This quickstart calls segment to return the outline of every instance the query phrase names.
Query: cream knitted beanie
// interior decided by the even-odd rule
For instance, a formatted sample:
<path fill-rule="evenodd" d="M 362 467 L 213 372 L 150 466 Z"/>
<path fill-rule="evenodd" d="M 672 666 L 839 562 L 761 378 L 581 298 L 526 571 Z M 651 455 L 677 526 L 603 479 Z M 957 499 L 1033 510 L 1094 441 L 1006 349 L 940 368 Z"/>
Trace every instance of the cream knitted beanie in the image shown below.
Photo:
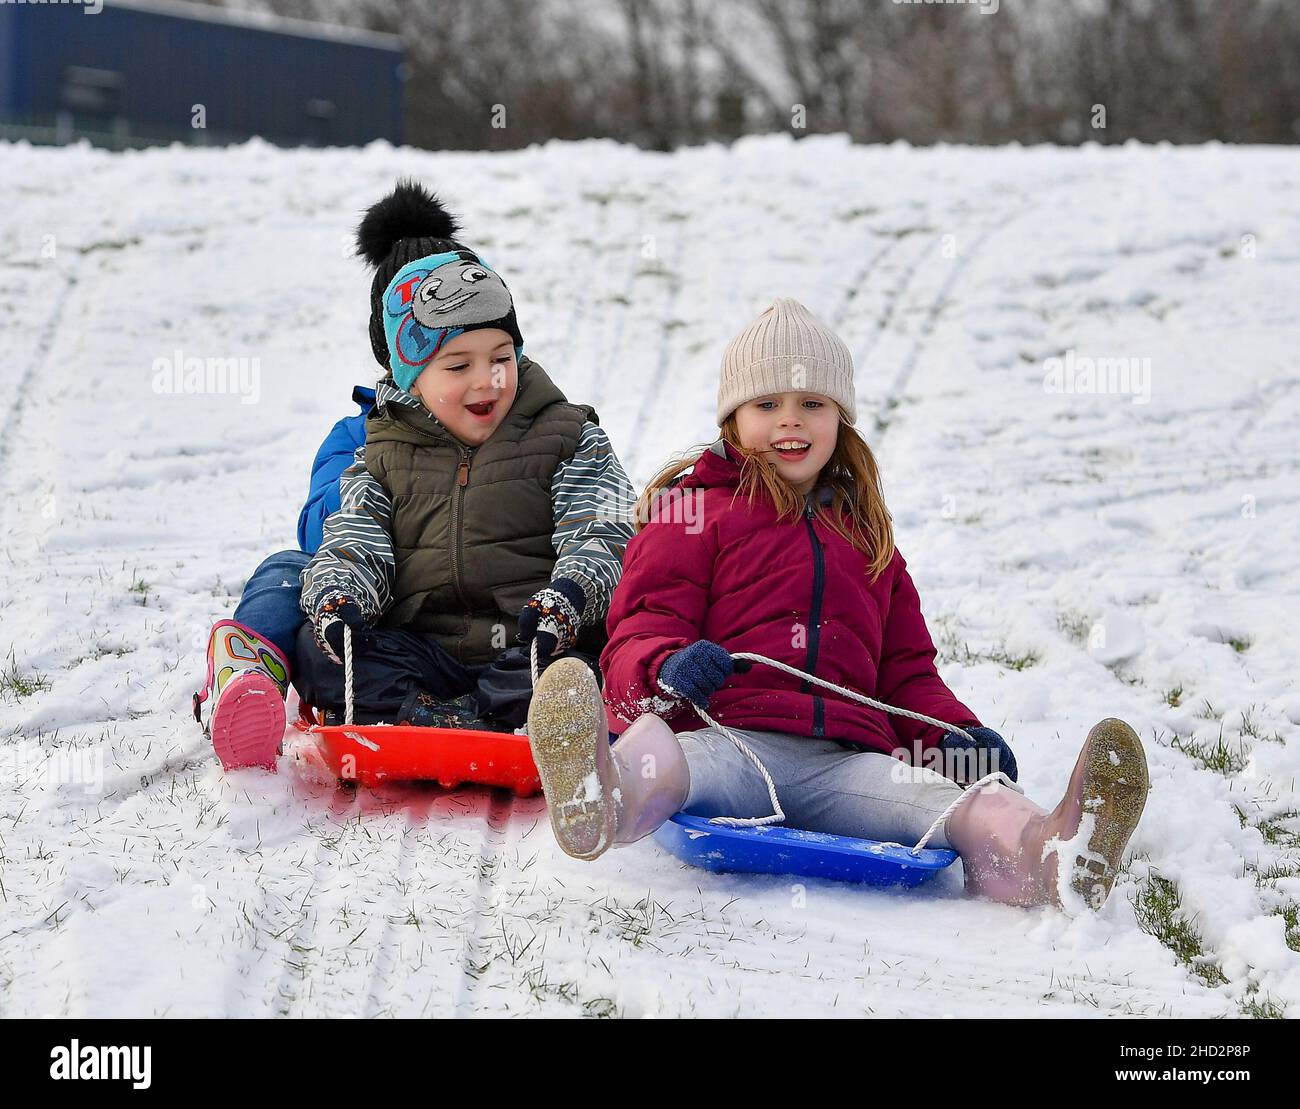
<path fill-rule="evenodd" d="M 779 297 L 765 312 L 732 340 L 724 352 L 718 398 L 717 421 L 720 426 L 729 414 L 746 402 L 769 394 L 792 391 L 825 394 L 840 405 L 849 424 L 857 421 L 852 356 L 845 343 L 798 301 Z"/>

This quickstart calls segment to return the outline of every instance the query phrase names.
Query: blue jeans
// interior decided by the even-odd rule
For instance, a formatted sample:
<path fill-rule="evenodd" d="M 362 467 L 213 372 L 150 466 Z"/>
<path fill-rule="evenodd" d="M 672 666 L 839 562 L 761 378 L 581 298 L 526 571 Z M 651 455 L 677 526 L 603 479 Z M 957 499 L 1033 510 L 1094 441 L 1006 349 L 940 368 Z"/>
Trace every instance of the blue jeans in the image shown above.
<path fill-rule="evenodd" d="M 884 753 L 842 745 L 833 740 L 808 738 L 775 732 L 732 728 L 769 770 L 790 828 L 914 845 L 951 802 L 961 795 L 961 787 L 929 768 L 913 768 Z M 730 740 L 711 727 L 677 735 L 690 771 L 689 795 L 682 811 L 694 816 L 762 817 L 773 811 L 763 777 Z M 942 826 L 927 844 L 937 848 L 950 846 Z"/>
<path fill-rule="evenodd" d="M 258 566 L 247 581 L 233 618 L 278 647 L 293 668 L 295 660 L 297 632 L 307 619 L 301 608 L 301 574 L 312 556 L 298 550 L 286 550 L 271 555 Z"/>

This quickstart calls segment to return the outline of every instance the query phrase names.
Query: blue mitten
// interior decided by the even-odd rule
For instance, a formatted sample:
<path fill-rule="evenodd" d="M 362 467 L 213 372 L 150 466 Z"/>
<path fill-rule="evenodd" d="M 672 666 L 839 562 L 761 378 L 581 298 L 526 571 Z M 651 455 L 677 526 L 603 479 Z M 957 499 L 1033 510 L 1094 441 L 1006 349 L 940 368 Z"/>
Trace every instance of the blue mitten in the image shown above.
<path fill-rule="evenodd" d="M 957 732 L 946 732 L 938 747 L 945 752 L 976 751 L 981 772 L 978 776 L 997 770 L 1003 771 L 1013 782 L 1019 780 L 1016 759 L 1009 745 L 997 732 L 985 727 L 966 727 L 965 731 L 973 738 L 974 742 Z M 966 785 L 979 778 L 971 778 L 968 782 L 964 775 L 954 778 L 959 784 Z"/>
<path fill-rule="evenodd" d="M 660 667 L 657 682 L 665 692 L 684 698 L 700 707 L 706 707 L 709 699 L 734 672 L 745 672 L 751 667 L 747 660 L 735 661 L 726 649 L 712 641 L 700 640 L 671 654 Z"/>

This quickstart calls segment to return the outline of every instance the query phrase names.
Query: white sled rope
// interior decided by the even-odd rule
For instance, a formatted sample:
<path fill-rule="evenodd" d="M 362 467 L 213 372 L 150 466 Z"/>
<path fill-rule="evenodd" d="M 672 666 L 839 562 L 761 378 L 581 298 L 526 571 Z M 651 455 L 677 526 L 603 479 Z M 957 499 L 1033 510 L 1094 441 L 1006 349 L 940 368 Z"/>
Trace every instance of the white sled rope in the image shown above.
<path fill-rule="evenodd" d="M 888 713 L 906 717 L 962 735 L 973 743 L 979 742 L 962 728 L 923 714 L 893 706 L 803 671 L 782 662 L 754 653 L 740 652 L 733 655 L 733 659 L 763 663 L 829 690 L 849 699 Z M 718 722 L 702 708 L 694 706 L 697 714 L 708 724 L 726 736 L 763 776 L 774 812 L 770 816 L 753 818 L 721 817 L 710 818 L 711 823 L 735 827 L 756 827 L 782 823 L 786 819 L 770 774 L 755 753 L 730 729 Z M 908 850 L 917 855 L 956 809 L 975 791 L 998 780 L 1018 792 L 1024 791 L 1001 771 L 994 771 L 967 787 L 935 820 L 916 844 Z"/>

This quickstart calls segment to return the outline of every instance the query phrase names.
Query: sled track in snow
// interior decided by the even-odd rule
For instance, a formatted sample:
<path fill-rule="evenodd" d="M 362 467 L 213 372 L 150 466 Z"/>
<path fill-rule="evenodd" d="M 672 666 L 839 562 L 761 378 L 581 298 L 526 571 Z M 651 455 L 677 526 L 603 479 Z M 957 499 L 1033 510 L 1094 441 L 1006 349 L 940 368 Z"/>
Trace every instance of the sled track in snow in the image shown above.
<path fill-rule="evenodd" d="M 617 296 L 594 303 L 607 316 L 603 329 L 587 328 L 590 337 L 585 344 L 592 349 L 587 362 L 589 374 L 585 387 L 586 402 L 599 413 L 607 395 L 607 386 L 617 373 L 627 330 L 627 323 L 636 304 L 632 294 L 639 278 L 655 279 L 662 276 L 655 271 L 646 271 L 644 264 L 647 260 L 631 245 L 639 238 L 634 227 L 629 226 L 625 233 L 615 227 L 616 240 L 626 237 L 633 255 L 631 263 L 626 269 Z M 612 288 L 621 261 L 627 257 L 624 251 L 606 242 L 605 237 L 609 232 L 610 214 L 615 204 L 628 204 L 629 196 L 614 192 L 598 203 L 602 214 L 596 230 L 595 248 L 602 255 L 600 280 L 587 282 L 590 287 Z M 583 365 L 581 356 L 572 360 L 577 365 Z M 682 250 L 679 239 L 678 259 Z M 586 303 L 591 301 L 590 295 L 586 294 Z M 657 213 L 653 218 L 663 220 Z"/>
<path fill-rule="evenodd" d="M 60 325 L 80 279 L 74 272 L 65 275 L 62 293 L 55 297 L 55 302 L 34 351 L 14 387 L 11 400 L 0 428 L 0 466 L 8 472 L 7 460 L 23 411 L 23 402 L 38 371 L 42 369 L 60 333 Z M 98 277 L 95 273 L 87 282 L 88 286 L 93 287 Z"/>
<path fill-rule="evenodd" d="M 1170 496 L 1222 493 L 1223 481 L 1218 478 L 1195 484 L 1178 483 L 1139 492 L 1133 491 L 1113 495 L 1105 494 L 1086 499 L 1063 502 L 1041 510 L 1039 514 L 1040 520 L 1054 519 L 1066 514 L 1088 509 L 1094 511 Z M 1083 488 L 1096 484 L 1083 481 L 1074 483 L 1061 483 L 1061 489 Z M 1275 478 L 1281 472 L 1300 469 L 1300 463 L 1295 463 L 1268 475 Z M 1284 500 L 1271 499 L 1270 503 L 1276 506 L 1295 502 L 1294 499 Z"/>
<path fill-rule="evenodd" d="M 637 408 L 636 423 L 622 459 L 625 470 L 631 479 L 639 461 L 655 407 L 655 396 L 667 394 L 671 388 L 674 363 L 670 356 L 671 345 L 678 329 L 668 327 L 669 314 L 679 298 L 682 282 L 678 273 L 686 252 L 684 236 L 678 239 L 669 279 L 669 287 L 657 317 L 660 324 L 658 347 L 653 373 L 645 375 L 641 401 Z M 622 342 L 623 326 L 620 322 L 618 342 L 611 355 L 610 364 L 611 368 L 617 365 L 618 350 Z M 632 304 L 621 305 L 620 321 L 626 320 Z M 629 292 L 640 268 L 637 268 L 629 285 Z M 609 375 L 601 374 L 602 380 Z"/>
<path fill-rule="evenodd" d="M 889 292 L 885 310 L 870 331 L 868 337 L 853 355 L 855 368 L 864 365 L 886 334 L 890 332 L 893 322 L 916 275 L 936 244 L 941 241 L 941 236 L 936 236 L 918 248 L 916 255 Z"/>
<path fill-rule="evenodd" d="M 104 794 L 96 800 L 96 808 L 102 807 L 105 802 L 111 802 L 113 806 L 109 816 L 113 816 L 126 804 L 164 782 L 169 782 L 185 771 L 198 768 L 212 757 L 210 742 L 206 735 L 194 724 L 197 737 L 188 748 L 182 747 L 175 755 L 165 755 L 160 763 L 151 768 L 135 770 L 120 779 L 121 785 L 116 788 L 106 781 Z M 86 802 L 78 800 L 74 794 L 67 800 L 59 803 L 58 807 L 85 807 Z M 95 726 L 104 722 L 94 721 Z"/>
<path fill-rule="evenodd" d="M 637 421 L 623 457 L 628 474 L 633 474 L 646 440 L 655 396 L 668 394 L 672 390 L 675 367 L 686 360 L 670 358 L 670 347 L 677 330 L 664 328 L 661 336 L 655 374 L 648 375 L 642 400 L 637 410 Z M 866 263 L 856 272 L 852 281 L 846 288 L 841 304 L 831 315 L 831 326 L 838 329 L 848 315 L 858 293 L 882 263 L 894 254 L 906 238 L 891 237 L 889 241 L 869 256 Z M 877 326 L 882 329 L 892 317 L 894 307 L 919 263 L 919 258 L 897 283 L 889 297 L 887 311 Z M 661 319 L 666 323 L 668 311 L 676 304 L 682 280 L 676 280 L 663 308 Z M 880 237 L 881 231 L 868 229 L 862 240 L 862 248 L 865 252 L 872 242 Z M 685 254 L 684 236 L 674 257 L 675 274 L 679 269 Z M 682 443 L 676 449 L 684 449 L 688 444 Z"/>
<path fill-rule="evenodd" d="M 381 933 L 373 955 L 370 978 L 357 1016 L 367 1018 L 394 1016 L 388 996 L 392 987 L 402 976 L 399 912 L 401 905 L 398 896 L 385 900 Z M 397 834 L 397 856 L 385 877 L 391 879 L 399 895 L 403 894 L 414 872 L 416 855 L 422 848 L 419 830 L 402 808 L 399 813 L 401 819 Z"/>
<path fill-rule="evenodd" d="M 863 249 L 867 248 L 877 239 L 885 237 L 886 241 L 871 255 L 866 262 L 855 274 L 852 280 L 845 288 L 840 304 L 829 315 L 827 321 L 832 329 L 838 330 L 848 317 L 857 297 L 881 263 L 898 248 L 903 240 L 899 237 L 870 227 L 863 238 Z"/>
<path fill-rule="evenodd" d="M 593 330 L 586 322 L 590 319 L 595 289 L 608 289 L 612 283 L 613 256 L 616 252 L 603 250 L 609 218 L 609 202 L 600 205 L 600 211 L 592 237 L 592 252 L 597 255 L 595 260 L 600 270 L 600 275 L 582 283 L 581 293 L 575 300 L 566 330 L 563 350 L 573 353 L 564 369 L 569 372 L 582 369 L 587 377 L 583 387 L 589 387 L 601 379 L 599 353 L 591 337 Z M 600 407 L 593 403 L 598 412 Z"/>
<path fill-rule="evenodd" d="M 24 501 L 19 485 L 24 476 L 21 469 L 9 464 L 11 451 L 20 432 L 27 399 L 34 381 L 42 374 L 56 344 L 62 335 L 61 324 L 68 313 L 70 301 L 84 298 L 84 290 L 97 288 L 100 264 L 97 260 L 96 271 L 80 288 L 83 292 L 78 296 L 79 278 L 76 273 L 66 273 L 61 293 L 54 298 L 55 302 L 35 347 L 14 388 L 0 428 L 0 486 L 4 492 L 0 515 L 6 547 L 14 536 L 23 532 L 21 519 Z"/>
<path fill-rule="evenodd" d="M 515 795 L 494 789 L 489 796 L 485 817 L 485 833 L 478 862 L 479 872 L 471 904 L 467 911 L 468 923 L 462 962 L 460 987 L 453 1014 L 458 1017 L 475 1015 L 479 996 L 479 983 L 491 960 L 483 960 L 488 932 L 485 921 L 498 918 L 491 903 L 501 875 L 503 854 L 508 825 L 515 806 Z"/>
<path fill-rule="evenodd" d="M 1033 209 L 1022 207 L 1008 213 L 994 224 L 986 225 L 971 245 L 970 250 L 958 255 L 957 261 L 926 309 L 926 313 L 889 389 L 883 408 L 876 414 L 875 439 L 883 438 L 891 423 L 891 414 L 898 404 L 917 367 L 923 345 L 933 332 L 940 313 L 957 283 L 991 238 L 1016 220 L 1027 215 Z M 876 344 L 872 343 L 863 356 L 870 355 Z M 914 267 L 909 272 L 909 279 L 915 271 Z"/>
<path fill-rule="evenodd" d="M 328 839 L 318 834 L 315 838 L 315 849 L 309 872 L 309 881 L 300 901 L 298 911 L 300 918 L 286 942 L 284 961 L 270 1000 L 274 1014 L 280 1016 L 302 1015 L 293 1010 L 302 1000 L 294 983 L 312 983 L 312 970 L 304 956 L 313 956 L 317 963 L 327 941 L 320 938 L 320 922 L 318 904 L 312 899 L 328 882 L 335 869 L 336 863 Z M 356 788 L 340 784 L 335 789 L 323 819 L 342 827 L 361 808 Z M 294 959 L 304 960 L 296 965 Z"/>

